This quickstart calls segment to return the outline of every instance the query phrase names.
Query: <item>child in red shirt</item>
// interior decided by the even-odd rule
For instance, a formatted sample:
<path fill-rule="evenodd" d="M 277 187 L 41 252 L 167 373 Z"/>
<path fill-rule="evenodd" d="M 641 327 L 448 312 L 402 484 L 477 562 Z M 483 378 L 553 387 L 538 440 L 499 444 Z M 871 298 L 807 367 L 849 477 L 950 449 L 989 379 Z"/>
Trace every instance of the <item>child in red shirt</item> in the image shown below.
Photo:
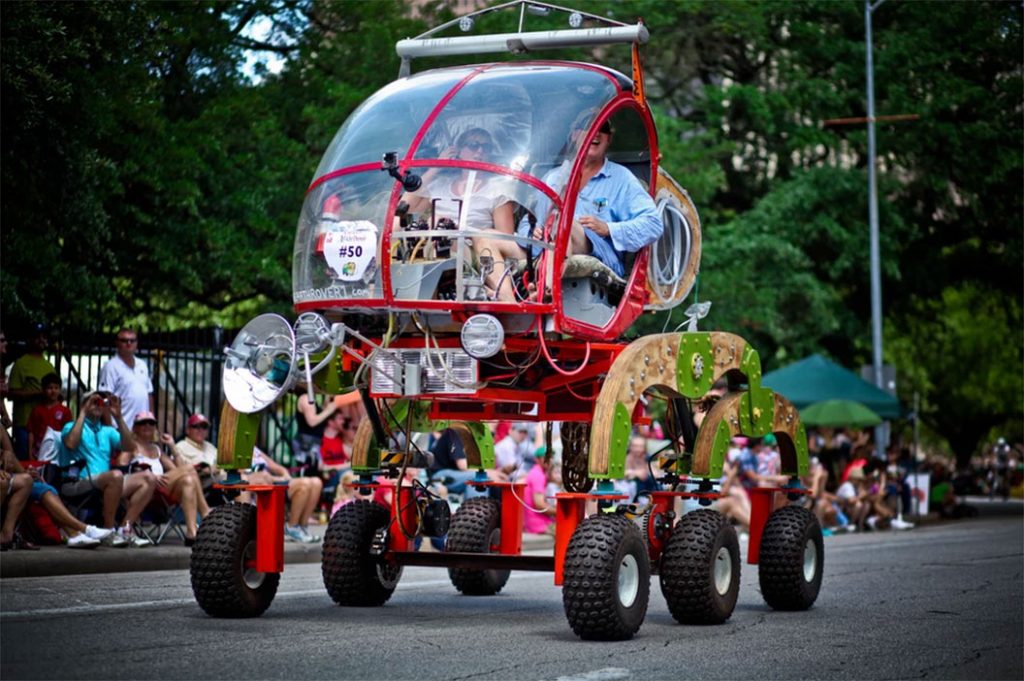
<path fill-rule="evenodd" d="M 61 386 L 60 378 L 53 372 L 43 377 L 41 381 L 41 387 L 44 393 L 43 401 L 32 409 L 26 426 L 29 432 L 29 452 L 31 458 L 36 459 L 39 446 L 49 427 L 60 432 L 65 424 L 73 420 L 70 410 L 62 401 Z"/>

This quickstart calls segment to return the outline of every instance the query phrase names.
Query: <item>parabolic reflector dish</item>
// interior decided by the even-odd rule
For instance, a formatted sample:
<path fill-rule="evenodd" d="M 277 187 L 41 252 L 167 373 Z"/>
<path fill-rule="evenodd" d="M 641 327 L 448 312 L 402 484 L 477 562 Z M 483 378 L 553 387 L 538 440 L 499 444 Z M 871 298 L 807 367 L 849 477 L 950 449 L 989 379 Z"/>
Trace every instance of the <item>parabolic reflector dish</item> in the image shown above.
<path fill-rule="evenodd" d="M 294 332 L 287 320 L 276 314 L 264 314 L 255 318 L 243 327 L 230 347 L 225 350 L 227 356 L 222 382 L 224 394 L 233 408 L 242 413 L 254 413 L 273 403 L 293 385 L 295 378 L 294 372 L 296 348 Z"/>

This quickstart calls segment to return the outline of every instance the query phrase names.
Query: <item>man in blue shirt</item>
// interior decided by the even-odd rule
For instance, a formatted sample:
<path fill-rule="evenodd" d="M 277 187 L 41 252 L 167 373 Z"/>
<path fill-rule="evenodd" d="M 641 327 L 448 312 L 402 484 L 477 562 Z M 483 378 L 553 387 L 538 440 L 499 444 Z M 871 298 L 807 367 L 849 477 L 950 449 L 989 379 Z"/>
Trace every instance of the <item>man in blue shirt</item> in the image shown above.
<path fill-rule="evenodd" d="M 152 498 L 158 479 L 149 471 L 143 471 L 125 476 L 120 470 L 111 469 L 111 458 L 115 449 L 134 452 L 135 448 L 134 436 L 122 417 L 120 400 L 112 394 L 96 391 L 83 396 L 76 421 L 65 424 L 62 433 L 61 465 L 66 466 L 74 462 L 85 461 L 77 480 L 64 482 L 60 493 L 65 497 L 77 497 L 99 489 L 103 496 L 103 527 L 114 528 L 116 520 L 116 512 L 123 498 L 127 504 L 122 527 L 110 535 L 109 543 L 114 546 L 148 546 L 151 542 L 143 537 L 134 536 L 132 527 Z M 111 422 L 116 422 L 117 428 L 112 427 Z"/>
<path fill-rule="evenodd" d="M 624 279 L 626 274 L 622 253 L 635 252 L 657 240 L 663 232 L 663 224 L 654 202 L 643 185 L 628 169 L 605 158 L 613 135 L 610 123 L 605 121 L 586 149 L 567 255 L 593 255 Z M 544 175 L 544 182 L 558 191 L 565 185 L 572 163 L 567 162 Z M 545 217 L 547 210 L 542 203 L 537 212 L 539 217 Z M 583 137 L 585 130 L 574 130 L 572 135 Z M 533 237 L 541 238 L 536 230 Z"/>

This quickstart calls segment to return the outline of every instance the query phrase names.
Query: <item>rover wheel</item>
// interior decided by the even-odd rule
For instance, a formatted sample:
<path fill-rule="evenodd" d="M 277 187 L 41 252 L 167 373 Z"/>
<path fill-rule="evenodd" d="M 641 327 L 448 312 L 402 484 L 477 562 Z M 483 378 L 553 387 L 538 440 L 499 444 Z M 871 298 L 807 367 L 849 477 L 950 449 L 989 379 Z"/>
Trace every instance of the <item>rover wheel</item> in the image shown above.
<path fill-rule="evenodd" d="M 256 510 L 252 505 L 230 503 L 213 509 L 200 525 L 191 555 L 190 574 L 193 592 L 198 603 L 205 612 L 213 617 L 230 618 L 257 617 L 270 606 L 277 590 L 281 574 L 257 572 L 254 568 L 256 536 Z"/>
<path fill-rule="evenodd" d="M 472 498 L 463 503 L 452 517 L 444 550 L 454 552 L 487 553 L 494 551 L 500 543 L 500 506 L 498 502 L 487 498 Z M 510 570 L 476 570 L 461 568 L 450 568 L 448 572 L 452 584 L 465 595 L 493 595 L 498 593 L 508 581 Z"/>
<path fill-rule="evenodd" d="M 822 579 L 824 554 L 821 528 L 814 514 L 806 508 L 791 505 L 776 510 L 769 517 L 764 529 L 760 546 L 759 579 L 762 596 L 768 605 L 777 610 L 804 610 L 811 607 L 819 594 Z"/>
<path fill-rule="evenodd" d="M 678 622 L 686 624 L 721 624 L 730 617 L 736 605 L 740 584 L 740 555 L 736 532 L 721 513 L 708 509 L 699 509 L 684 515 L 676 525 L 662 555 L 660 567 L 660 585 L 670 611 Z"/>
<path fill-rule="evenodd" d="M 342 506 L 330 520 L 324 539 L 322 554 L 322 576 L 327 592 L 337 604 L 345 606 L 381 606 L 390 598 L 402 574 L 402 568 L 371 554 L 371 545 L 378 530 L 386 528 L 390 520 L 390 514 L 386 507 L 371 501 L 359 499 Z"/>
<path fill-rule="evenodd" d="M 569 624 L 577 635 L 586 640 L 627 640 L 639 630 L 645 616 L 649 599 L 650 565 L 645 544 L 636 525 L 622 516 L 611 514 L 598 514 L 585 519 L 576 529 L 567 548 L 564 569 L 563 603 Z"/>

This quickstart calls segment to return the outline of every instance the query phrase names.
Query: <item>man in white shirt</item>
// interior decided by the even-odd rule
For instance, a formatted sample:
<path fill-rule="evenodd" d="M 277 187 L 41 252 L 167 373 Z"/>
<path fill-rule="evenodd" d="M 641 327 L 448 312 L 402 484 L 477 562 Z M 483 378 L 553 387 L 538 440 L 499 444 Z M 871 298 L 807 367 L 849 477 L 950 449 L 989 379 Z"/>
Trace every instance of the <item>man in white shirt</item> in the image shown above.
<path fill-rule="evenodd" d="M 212 483 L 210 476 L 217 476 L 219 472 L 216 465 L 217 453 L 216 447 L 207 440 L 210 430 L 210 421 L 201 413 L 196 413 L 189 416 L 186 426 L 186 437 L 175 444 L 175 452 L 177 463 L 191 465 L 198 469 L 205 487 Z"/>
<path fill-rule="evenodd" d="M 496 467 L 511 478 L 518 472 L 520 477 L 524 475 L 529 468 L 523 464 L 528 460 L 532 463 L 533 448 L 529 440 L 529 423 L 516 423 L 505 438 L 495 444 L 495 455 Z"/>
<path fill-rule="evenodd" d="M 125 327 L 117 332 L 117 353 L 101 367 L 98 390 L 115 394 L 121 401 L 123 418 L 130 429 L 133 425 L 137 414 L 143 411 L 153 411 L 153 387 L 146 363 L 135 356 L 138 348 L 138 335 L 133 329 Z"/>

